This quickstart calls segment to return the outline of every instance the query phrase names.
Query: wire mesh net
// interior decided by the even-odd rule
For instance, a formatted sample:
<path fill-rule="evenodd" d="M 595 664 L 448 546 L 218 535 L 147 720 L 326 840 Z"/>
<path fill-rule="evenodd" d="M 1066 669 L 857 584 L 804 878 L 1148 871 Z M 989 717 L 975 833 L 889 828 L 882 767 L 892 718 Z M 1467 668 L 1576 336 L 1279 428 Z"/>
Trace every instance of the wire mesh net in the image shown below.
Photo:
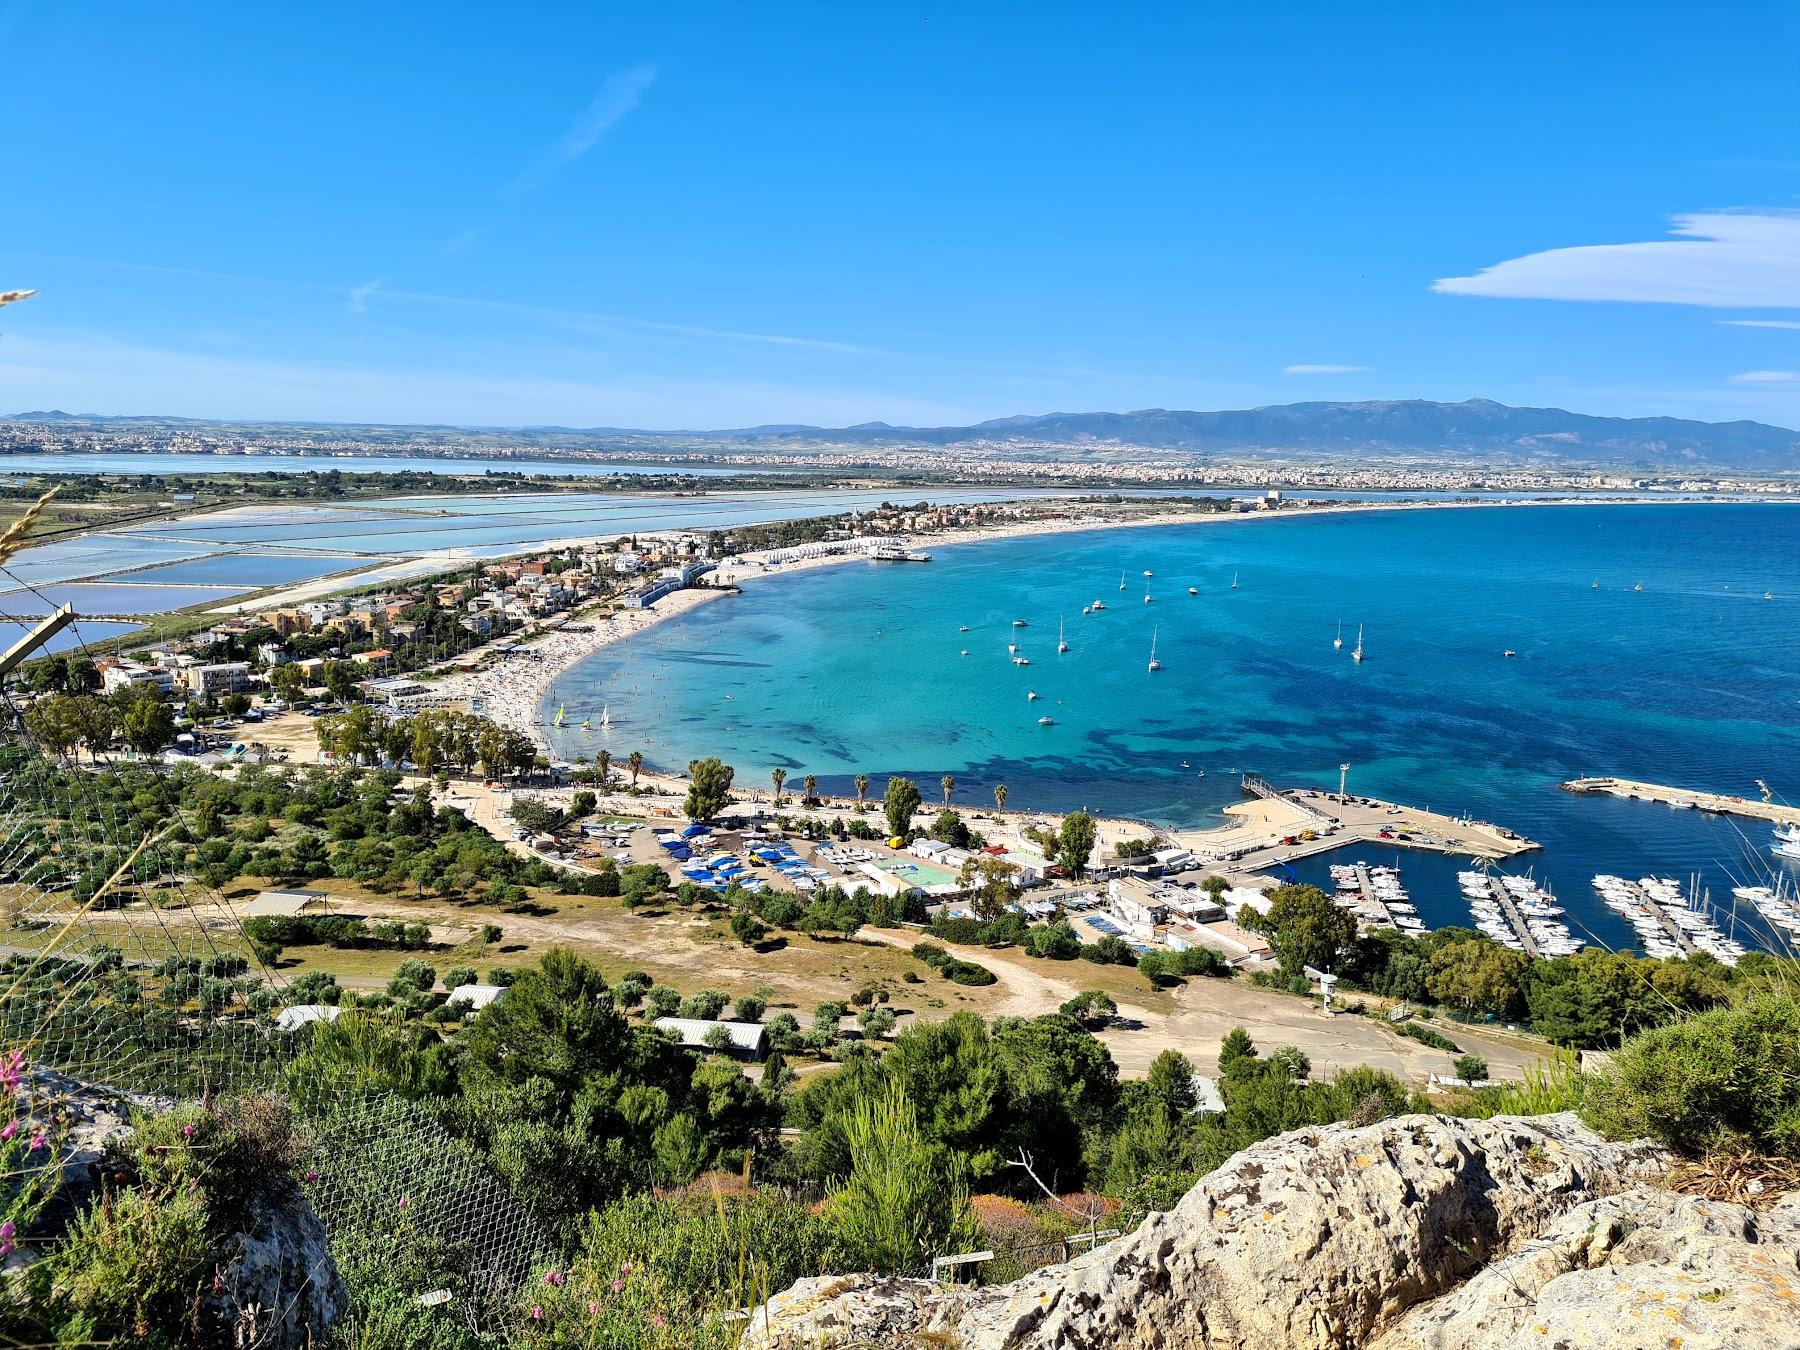
<path fill-rule="evenodd" d="M 235 905 L 197 876 L 191 862 L 197 826 L 185 810 L 104 762 L 57 753 L 34 740 L 17 708 L 0 706 L 0 1047 L 23 1050 L 31 1062 L 157 1105 L 257 1092 L 278 1092 L 292 1103 L 313 1142 L 305 1185 L 334 1242 L 404 1241 L 435 1283 L 449 1271 L 465 1295 L 492 1298 L 514 1288 L 551 1244 L 527 1208 L 421 1104 L 371 1087 L 352 1070 L 333 1071 L 304 1056 L 317 1027 L 280 1031 L 273 1016 L 287 981 L 261 961 Z"/>

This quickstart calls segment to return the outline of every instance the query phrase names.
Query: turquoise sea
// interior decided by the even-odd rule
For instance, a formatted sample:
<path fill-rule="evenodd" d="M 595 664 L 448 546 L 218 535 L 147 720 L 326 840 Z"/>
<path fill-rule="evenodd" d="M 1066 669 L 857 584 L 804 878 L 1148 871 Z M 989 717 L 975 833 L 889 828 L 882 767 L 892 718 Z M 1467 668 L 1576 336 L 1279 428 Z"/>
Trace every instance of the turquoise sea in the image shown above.
<path fill-rule="evenodd" d="M 1490 818 L 1544 843 L 1517 862 L 1549 880 L 1579 926 L 1612 945 L 1628 945 L 1631 932 L 1593 898 L 1593 873 L 1699 875 L 1726 906 L 1731 879 L 1769 866 L 1766 825 L 1560 792 L 1563 779 L 1598 772 L 1754 796 L 1757 778 L 1800 801 L 1800 511 L 1789 505 L 1678 505 L 1410 509 L 1112 530 L 935 548 L 930 565 L 854 564 L 777 578 L 686 614 L 569 672 L 555 693 L 570 711 L 558 748 L 565 756 L 640 749 L 658 766 L 718 753 L 756 784 L 778 766 L 844 792 L 855 773 L 914 775 L 932 798 L 939 775 L 955 774 L 961 802 L 990 802 L 993 784 L 1008 784 L 1011 804 L 1129 816 L 1176 825 L 1205 825 L 1239 795 L 1237 772 L 1256 769 L 1280 784 L 1333 786 L 1347 761 L 1350 790 Z M 1453 879 L 1458 860 L 1402 853 L 1403 876 L 1428 923 L 1467 922 Z M 607 740 L 574 726 L 606 705 L 615 725 Z M 1359 666 L 1348 656 L 1361 624 L 1369 659 Z M 1015 667 L 1006 646 L 1016 635 L 1032 664 Z M 1329 856 L 1298 865 L 1307 878 L 1323 875 Z M 1147 671 L 1153 635 L 1162 670 Z M 1072 650 L 1057 654 L 1059 621 Z"/>

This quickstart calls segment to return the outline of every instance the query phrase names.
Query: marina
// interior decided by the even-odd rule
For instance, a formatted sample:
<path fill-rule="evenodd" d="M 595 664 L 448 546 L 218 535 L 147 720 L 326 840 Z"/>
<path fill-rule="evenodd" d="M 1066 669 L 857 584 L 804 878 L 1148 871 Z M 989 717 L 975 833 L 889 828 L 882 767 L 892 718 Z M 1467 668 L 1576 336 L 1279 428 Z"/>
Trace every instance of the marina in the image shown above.
<path fill-rule="evenodd" d="M 1733 965 L 1747 952 L 1743 944 L 1720 931 L 1709 916 L 1710 902 L 1694 880 L 1685 891 L 1679 882 L 1669 878 L 1641 877 L 1635 883 L 1609 873 L 1595 876 L 1593 884 L 1606 906 L 1623 915 L 1636 931 L 1645 954 L 1655 957 L 1684 957 L 1703 951 L 1727 965 Z"/>
<path fill-rule="evenodd" d="M 1495 940 L 1533 958 L 1571 955 L 1586 945 L 1584 940 L 1573 935 L 1561 918 L 1564 912 L 1551 894 L 1533 878 L 1480 871 L 1464 871 L 1458 876 L 1477 928 Z"/>
<path fill-rule="evenodd" d="M 1409 936 L 1422 936 L 1428 931 L 1400 882 L 1399 868 L 1390 866 L 1373 866 L 1359 862 L 1353 864 L 1332 866 L 1331 871 L 1335 884 L 1334 898 L 1340 905 L 1353 911 L 1364 926 L 1392 928 Z"/>

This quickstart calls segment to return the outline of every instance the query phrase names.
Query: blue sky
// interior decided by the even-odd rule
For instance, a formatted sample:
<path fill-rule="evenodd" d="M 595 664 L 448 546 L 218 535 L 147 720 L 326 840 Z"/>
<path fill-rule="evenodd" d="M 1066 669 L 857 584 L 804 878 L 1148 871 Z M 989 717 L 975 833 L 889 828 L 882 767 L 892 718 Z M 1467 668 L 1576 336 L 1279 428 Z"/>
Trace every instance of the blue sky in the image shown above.
<path fill-rule="evenodd" d="M 5 147 L 0 286 L 41 290 L 0 315 L 0 408 L 456 423 L 716 427 L 775 421 L 935 423 L 1053 410 L 1244 406 L 1309 399 L 1478 396 L 1606 413 L 1761 419 L 1800 427 L 1800 12 L 1791 3 L 1447 4 L 811 5 L 0 3 L 0 141 Z"/>

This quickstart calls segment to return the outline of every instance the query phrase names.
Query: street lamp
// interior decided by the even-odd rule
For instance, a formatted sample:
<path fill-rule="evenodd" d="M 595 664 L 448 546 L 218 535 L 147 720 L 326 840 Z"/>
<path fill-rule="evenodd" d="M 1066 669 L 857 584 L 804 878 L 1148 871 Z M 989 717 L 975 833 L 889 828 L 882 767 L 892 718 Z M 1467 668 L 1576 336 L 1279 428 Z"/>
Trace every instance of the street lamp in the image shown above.
<path fill-rule="evenodd" d="M 1346 797 L 1345 791 L 1347 776 L 1350 764 L 1346 762 L 1339 765 L 1340 777 L 1339 798 L 1340 804 L 1344 804 Z"/>

